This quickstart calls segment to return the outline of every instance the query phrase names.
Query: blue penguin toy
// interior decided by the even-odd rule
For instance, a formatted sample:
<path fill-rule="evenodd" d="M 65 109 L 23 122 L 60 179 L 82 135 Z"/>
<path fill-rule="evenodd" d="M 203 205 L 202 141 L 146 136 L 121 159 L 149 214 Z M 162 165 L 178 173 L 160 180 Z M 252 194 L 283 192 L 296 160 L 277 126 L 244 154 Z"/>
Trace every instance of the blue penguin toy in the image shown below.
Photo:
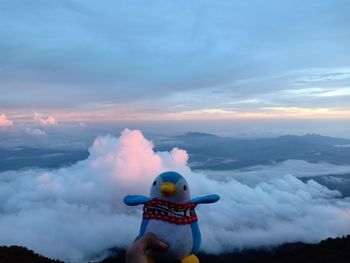
<path fill-rule="evenodd" d="M 169 262 L 194 263 L 199 263 L 198 259 L 195 255 L 199 249 L 201 241 L 201 236 L 195 211 L 196 204 L 213 203 L 219 200 L 219 196 L 214 194 L 190 199 L 189 187 L 185 179 L 179 173 L 172 171 L 161 173 L 154 181 L 150 193 L 150 197 L 138 195 L 131 195 L 125 196 L 123 201 L 126 205 L 133 206 L 143 204 L 143 217 L 138 238 L 141 237 L 147 233 L 152 232 L 162 241 L 168 244 L 168 248 L 165 252 L 151 251 L 148 252 L 149 256 L 157 262 Z"/>

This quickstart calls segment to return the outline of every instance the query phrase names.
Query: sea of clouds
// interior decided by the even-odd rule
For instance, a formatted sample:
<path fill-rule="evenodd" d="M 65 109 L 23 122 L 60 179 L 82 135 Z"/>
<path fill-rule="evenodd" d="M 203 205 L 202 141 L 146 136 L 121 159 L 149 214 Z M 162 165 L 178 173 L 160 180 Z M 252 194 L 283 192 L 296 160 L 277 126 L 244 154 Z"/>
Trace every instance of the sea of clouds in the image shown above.
<path fill-rule="evenodd" d="M 312 180 L 304 183 L 291 173 L 285 173 L 279 168 L 280 176 L 266 177 L 266 180 L 255 180 L 253 185 L 229 176 L 223 180 L 217 180 L 212 176 L 208 176 L 203 172 L 193 172 L 187 164 L 188 156 L 185 150 L 175 148 L 169 152 L 154 152 L 152 142 L 146 139 L 140 131 L 125 129 L 119 138 L 110 136 L 98 137 L 90 148 L 88 158 L 71 166 L 55 170 L 43 170 L 31 169 L 20 171 L 9 171 L 0 173 L 0 245 L 22 245 L 46 256 L 72 261 L 81 262 L 100 256 L 109 248 L 116 247 L 126 248 L 133 240 L 137 234 L 141 219 L 141 207 L 126 207 L 121 200 L 127 194 L 147 194 L 155 176 L 166 170 L 175 170 L 185 176 L 189 183 L 192 196 L 216 193 L 220 194 L 221 199 L 218 203 L 198 206 L 197 212 L 202 233 L 202 251 L 217 253 L 246 248 L 278 245 L 287 242 L 316 242 L 325 238 L 350 234 L 350 199 L 342 197 L 338 191 L 330 190 Z M 276 167 L 272 166 L 272 169 L 276 175 Z"/>

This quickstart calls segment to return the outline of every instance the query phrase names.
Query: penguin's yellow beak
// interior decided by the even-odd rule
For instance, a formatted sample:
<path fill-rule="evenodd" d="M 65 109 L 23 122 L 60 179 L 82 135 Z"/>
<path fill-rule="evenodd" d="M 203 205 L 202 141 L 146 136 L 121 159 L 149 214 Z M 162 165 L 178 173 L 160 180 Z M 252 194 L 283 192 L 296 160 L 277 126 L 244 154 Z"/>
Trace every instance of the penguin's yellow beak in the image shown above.
<path fill-rule="evenodd" d="M 176 187 L 173 183 L 169 182 L 167 182 L 163 183 L 160 187 L 160 190 L 161 194 L 167 196 L 171 196 L 175 194 L 176 192 Z"/>

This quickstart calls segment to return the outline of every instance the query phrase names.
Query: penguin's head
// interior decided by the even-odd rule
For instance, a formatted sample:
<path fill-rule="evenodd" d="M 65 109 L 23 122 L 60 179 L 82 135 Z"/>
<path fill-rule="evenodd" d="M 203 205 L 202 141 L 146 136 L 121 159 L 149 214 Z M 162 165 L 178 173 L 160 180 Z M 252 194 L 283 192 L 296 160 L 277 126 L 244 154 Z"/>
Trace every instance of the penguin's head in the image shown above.
<path fill-rule="evenodd" d="M 150 198 L 157 198 L 169 201 L 175 203 L 184 203 L 189 201 L 190 199 L 189 187 L 185 179 L 179 173 L 171 171 L 163 173 L 156 177 L 152 185 L 150 193 Z"/>

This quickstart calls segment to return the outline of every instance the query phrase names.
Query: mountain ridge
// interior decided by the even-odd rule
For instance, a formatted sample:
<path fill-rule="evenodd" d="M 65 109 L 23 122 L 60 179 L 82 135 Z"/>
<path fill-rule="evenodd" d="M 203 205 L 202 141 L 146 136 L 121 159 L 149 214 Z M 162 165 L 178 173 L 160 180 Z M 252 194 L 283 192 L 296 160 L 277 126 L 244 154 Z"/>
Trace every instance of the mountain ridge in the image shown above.
<path fill-rule="evenodd" d="M 189 164 L 193 170 L 229 170 L 258 165 L 269 165 L 291 159 L 304 160 L 310 162 L 327 162 L 332 164 L 341 165 L 350 164 L 350 147 L 347 147 L 350 143 L 348 139 L 325 136 L 316 134 L 294 135 L 287 135 L 271 138 L 257 138 L 253 139 L 226 137 L 222 137 L 208 133 L 194 132 L 187 132 L 186 134 L 159 138 L 154 138 L 155 151 L 169 151 L 176 147 L 181 148 L 186 150 L 190 157 Z M 0 148 L 0 172 L 11 170 L 15 170 L 29 168 L 47 168 L 54 169 L 70 165 L 87 158 L 89 154 L 88 149 L 82 150 L 42 149 L 38 148 L 20 147 L 12 149 Z"/>
<path fill-rule="evenodd" d="M 350 235 L 341 237 L 326 239 L 317 244 L 294 243 L 284 244 L 275 248 L 267 248 L 243 250 L 239 252 L 235 252 L 218 255 L 213 255 L 201 253 L 198 256 L 201 263 L 222 263 L 226 262 L 245 263 L 264 263 L 266 262 L 273 263 L 277 262 L 282 263 L 307 263 L 311 262 L 316 263 L 346 263 L 350 262 Z M 24 247 L 16 246 L 0 246 L 0 263 L 64 263 L 63 261 L 52 259 L 38 254 Z M 98 262 L 94 261 L 89 263 L 125 263 L 125 250 L 118 249 L 116 248 L 109 251 L 116 254 L 108 257 Z"/>

